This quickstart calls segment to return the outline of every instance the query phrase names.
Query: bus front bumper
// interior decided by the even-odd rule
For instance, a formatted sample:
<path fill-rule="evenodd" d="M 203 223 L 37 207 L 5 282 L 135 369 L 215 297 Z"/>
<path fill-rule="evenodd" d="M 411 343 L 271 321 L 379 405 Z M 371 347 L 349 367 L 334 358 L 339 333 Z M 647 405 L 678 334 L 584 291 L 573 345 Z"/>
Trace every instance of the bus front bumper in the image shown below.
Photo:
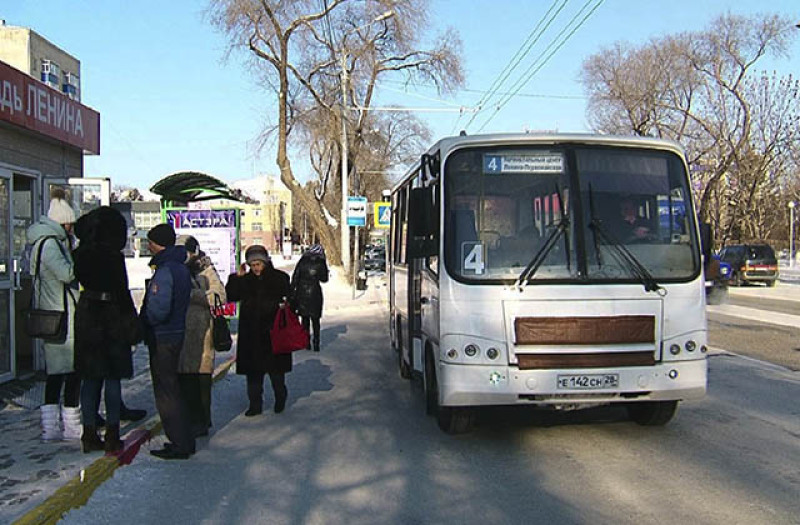
<path fill-rule="evenodd" d="M 703 359 L 659 363 L 654 366 L 620 368 L 616 369 L 520 370 L 514 366 L 440 364 L 438 382 L 441 406 L 525 405 L 594 405 L 618 402 L 684 400 L 701 398 L 705 395 L 707 382 L 707 360 Z M 613 386 L 602 386 L 603 382 L 612 382 Z M 569 386 L 582 385 L 576 389 Z"/>

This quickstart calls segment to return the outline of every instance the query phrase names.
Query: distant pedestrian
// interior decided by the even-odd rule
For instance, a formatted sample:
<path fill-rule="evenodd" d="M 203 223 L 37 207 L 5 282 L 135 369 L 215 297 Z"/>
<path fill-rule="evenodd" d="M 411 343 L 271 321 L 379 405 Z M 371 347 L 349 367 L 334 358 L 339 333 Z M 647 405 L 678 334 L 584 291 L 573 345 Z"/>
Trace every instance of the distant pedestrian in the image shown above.
<path fill-rule="evenodd" d="M 82 448 L 84 452 L 102 450 L 113 452 L 121 449 L 120 422 L 122 415 L 121 379 L 133 377 L 133 364 L 131 346 L 139 343 L 140 335 L 136 311 L 130 292 L 123 250 L 127 241 L 127 224 L 121 213 L 111 207 L 103 206 L 92 211 L 78 220 L 76 230 L 80 243 L 74 254 L 76 276 L 83 288 L 78 305 L 76 317 L 76 367 L 83 380 L 81 395 L 83 423 Z M 99 438 L 97 412 L 103 388 L 106 408 L 105 441 Z"/>
<path fill-rule="evenodd" d="M 148 232 L 148 247 L 153 256 L 149 265 L 156 267 L 155 272 L 147 287 L 140 315 L 145 330 L 145 340 L 150 350 L 150 367 L 156 404 L 166 436 L 171 441 L 161 449 L 151 451 L 152 455 L 165 459 L 188 459 L 195 451 L 195 439 L 191 431 L 187 409 L 180 388 L 178 377 L 178 368 L 185 335 L 186 318 L 191 292 L 191 276 L 186 264 L 186 249 L 182 246 L 175 246 L 176 234 L 170 224 L 159 224 Z"/>
<path fill-rule="evenodd" d="M 225 288 L 211 260 L 199 247 L 198 241 L 193 236 L 183 236 L 177 240 L 188 251 L 186 264 L 192 277 L 192 290 L 186 320 L 186 332 L 179 362 L 178 375 L 181 391 L 187 406 L 192 432 L 196 437 L 207 435 L 211 424 L 211 391 L 215 352 L 213 340 L 211 310 L 216 304 L 224 304 L 226 300 Z"/>
<path fill-rule="evenodd" d="M 307 332 L 313 326 L 313 337 L 308 344 L 313 344 L 313 350 L 317 352 L 320 350 L 320 322 L 323 306 L 323 294 L 320 282 L 328 282 L 329 274 L 325 254 L 321 245 L 315 243 L 304 253 L 298 262 L 293 273 L 291 281 L 290 303 L 294 311 L 301 317 L 303 326 Z"/>
<path fill-rule="evenodd" d="M 292 354 L 274 354 L 271 347 L 270 331 L 280 304 L 288 296 L 290 280 L 288 274 L 273 267 L 269 254 L 263 246 L 253 244 L 245 252 L 246 263 L 241 265 L 235 275 L 231 275 L 226 286 L 227 297 L 229 301 L 240 301 L 236 367 L 237 373 L 247 375 L 247 390 L 249 401 L 249 407 L 244 416 L 251 417 L 262 413 L 264 375 L 269 374 L 275 398 L 274 410 L 277 414 L 284 410 L 288 394 L 285 382 L 285 374 L 292 369 Z M 246 266 L 251 267 L 248 273 Z"/>
<path fill-rule="evenodd" d="M 79 406 L 80 380 L 74 369 L 74 319 L 77 302 L 78 291 L 74 283 L 74 265 L 71 253 L 71 234 L 76 215 L 67 201 L 64 191 L 59 189 L 53 193 L 47 217 L 42 217 L 27 229 L 27 240 L 32 243 L 30 272 L 34 277 L 34 287 L 32 291 L 38 307 L 47 310 L 66 311 L 68 320 L 66 339 L 63 343 L 44 342 L 46 377 L 44 404 L 41 408 L 41 437 L 44 441 L 80 439 L 81 425 Z M 62 384 L 64 388 L 64 405 L 60 405 Z"/>

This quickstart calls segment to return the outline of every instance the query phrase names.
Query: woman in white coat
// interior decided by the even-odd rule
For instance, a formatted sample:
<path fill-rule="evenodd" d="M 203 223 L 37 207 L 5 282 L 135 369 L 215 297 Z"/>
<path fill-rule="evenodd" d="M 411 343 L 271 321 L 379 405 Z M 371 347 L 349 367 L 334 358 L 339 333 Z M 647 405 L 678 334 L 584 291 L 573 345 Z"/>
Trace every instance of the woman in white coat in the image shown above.
<path fill-rule="evenodd" d="M 74 315 L 79 292 L 74 282 L 74 268 L 71 253 L 72 244 L 70 235 L 75 219 L 75 213 L 65 198 L 63 190 L 54 190 L 47 217 L 42 217 L 27 229 L 27 241 L 32 243 L 30 266 L 30 271 L 34 279 L 33 292 L 38 309 L 66 311 L 68 315 L 67 336 L 63 343 L 43 342 L 47 377 L 45 388 L 45 399 L 41 409 L 41 438 L 46 441 L 80 439 L 82 429 L 79 406 L 80 390 L 80 379 L 74 368 Z M 61 395 L 62 385 L 64 390 L 63 406 L 61 406 Z"/>

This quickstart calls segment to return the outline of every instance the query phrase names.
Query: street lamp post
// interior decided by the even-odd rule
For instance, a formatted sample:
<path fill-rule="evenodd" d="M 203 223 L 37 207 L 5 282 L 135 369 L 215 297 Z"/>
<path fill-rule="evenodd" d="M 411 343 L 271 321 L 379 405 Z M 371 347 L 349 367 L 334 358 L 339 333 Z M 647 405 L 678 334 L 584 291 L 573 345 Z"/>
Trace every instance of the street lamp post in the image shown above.
<path fill-rule="evenodd" d="M 794 268 L 795 264 L 794 234 L 794 211 L 796 203 L 794 201 L 790 201 L 788 204 L 790 212 L 790 239 L 789 248 L 790 264 L 790 268 Z"/>

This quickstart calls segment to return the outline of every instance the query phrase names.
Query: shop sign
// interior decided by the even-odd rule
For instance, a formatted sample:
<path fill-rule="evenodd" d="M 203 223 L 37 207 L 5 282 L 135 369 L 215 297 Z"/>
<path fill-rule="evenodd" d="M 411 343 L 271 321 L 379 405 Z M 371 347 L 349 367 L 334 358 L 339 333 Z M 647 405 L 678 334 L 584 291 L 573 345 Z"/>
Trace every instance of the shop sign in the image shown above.
<path fill-rule="evenodd" d="M 100 117 L 99 113 L 5 63 L 0 60 L 0 120 L 22 127 L 81 149 L 87 153 L 100 154 Z"/>

